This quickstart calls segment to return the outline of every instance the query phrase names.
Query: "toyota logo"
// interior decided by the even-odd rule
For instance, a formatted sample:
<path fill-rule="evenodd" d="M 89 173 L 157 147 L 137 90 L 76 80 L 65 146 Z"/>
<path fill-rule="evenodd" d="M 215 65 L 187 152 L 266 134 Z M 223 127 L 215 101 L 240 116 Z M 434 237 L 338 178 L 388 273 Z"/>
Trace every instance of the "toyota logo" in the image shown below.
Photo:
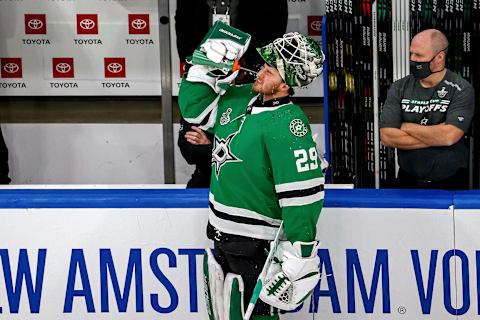
<path fill-rule="evenodd" d="M 86 30 L 90 30 L 96 27 L 95 21 L 92 20 L 87 18 L 82 20 L 81 20 L 79 24 L 82 29 Z"/>
<path fill-rule="evenodd" d="M 138 30 L 142 30 L 146 28 L 147 26 L 147 22 L 145 20 L 141 19 L 134 19 L 131 24 L 132 28 Z"/>
<path fill-rule="evenodd" d="M 321 31 L 321 21 L 313 21 L 310 26 L 313 31 Z"/>
<path fill-rule="evenodd" d="M 32 19 L 28 21 L 28 26 L 32 29 L 37 30 L 42 28 L 44 24 L 43 23 L 41 20 L 37 19 Z"/>
<path fill-rule="evenodd" d="M 3 70 L 8 73 L 13 74 L 19 71 L 20 68 L 18 64 L 14 63 L 7 63 L 6 65 L 5 63 Z"/>
<path fill-rule="evenodd" d="M 66 63 L 58 63 L 55 68 L 57 72 L 64 74 L 65 74 L 70 72 L 72 68 L 70 64 Z"/>
<path fill-rule="evenodd" d="M 107 70 L 110 72 L 116 74 L 116 73 L 120 73 L 123 69 L 123 66 L 119 63 L 113 62 L 109 64 L 108 63 Z"/>

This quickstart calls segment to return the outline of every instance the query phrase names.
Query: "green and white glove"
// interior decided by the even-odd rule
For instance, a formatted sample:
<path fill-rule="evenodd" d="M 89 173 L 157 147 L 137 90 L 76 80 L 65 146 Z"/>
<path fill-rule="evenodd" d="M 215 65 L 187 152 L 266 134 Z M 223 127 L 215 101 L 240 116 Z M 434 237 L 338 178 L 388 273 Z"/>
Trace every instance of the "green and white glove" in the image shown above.
<path fill-rule="evenodd" d="M 235 60 L 240 59 L 247 50 L 251 39 L 249 34 L 239 30 L 220 21 L 217 21 L 210 29 L 192 56 L 191 63 L 195 65 L 207 65 L 221 70 L 227 73 L 232 70 Z"/>
<path fill-rule="evenodd" d="M 204 65 L 194 65 L 190 67 L 187 75 L 186 80 L 192 82 L 199 82 L 204 83 L 210 86 L 217 94 L 222 95 L 224 94 L 232 82 L 238 74 L 238 70 L 225 75 L 218 75 L 218 69 Z"/>
<path fill-rule="evenodd" d="M 268 304 L 283 310 L 294 310 L 310 295 L 320 279 L 319 258 L 317 254 L 319 245 L 319 241 L 307 242 L 301 242 L 299 241 L 292 243 L 288 241 L 282 241 L 278 246 L 272 263 L 267 272 L 265 283 L 260 293 L 260 299 Z"/>

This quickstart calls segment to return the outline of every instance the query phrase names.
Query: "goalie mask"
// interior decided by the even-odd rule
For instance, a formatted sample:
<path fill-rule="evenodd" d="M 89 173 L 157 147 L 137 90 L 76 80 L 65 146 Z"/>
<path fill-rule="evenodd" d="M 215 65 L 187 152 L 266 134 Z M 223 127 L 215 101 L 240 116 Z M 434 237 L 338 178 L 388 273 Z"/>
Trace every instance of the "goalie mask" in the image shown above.
<path fill-rule="evenodd" d="M 268 45 L 257 49 L 257 50 L 265 62 L 278 70 L 283 80 L 291 87 L 303 87 L 309 84 L 322 73 L 323 67 L 324 56 L 318 43 L 311 38 L 295 32 L 285 34 L 282 38 L 278 38 Z"/>

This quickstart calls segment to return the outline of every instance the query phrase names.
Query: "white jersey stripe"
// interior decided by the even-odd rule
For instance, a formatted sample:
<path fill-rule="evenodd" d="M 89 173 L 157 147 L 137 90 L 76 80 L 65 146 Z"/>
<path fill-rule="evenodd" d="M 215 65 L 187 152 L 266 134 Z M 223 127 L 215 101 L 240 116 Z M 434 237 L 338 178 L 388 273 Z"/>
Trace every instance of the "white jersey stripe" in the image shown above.
<path fill-rule="evenodd" d="M 284 198 L 279 200 L 280 207 L 301 206 L 311 204 L 321 200 L 324 199 L 324 190 L 313 195 L 302 197 L 288 198 Z"/>
<path fill-rule="evenodd" d="M 216 118 L 217 114 L 218 108 L 214 108 L 210 115 L 209 119 L 205 125 L 203 125 L 199 126 L 199 128 L 205 131 L 207 131 L 209 129 L 214 127 L 215 125 Z"/>
<path fill-rule="evenodd" d="M 255 219 L 264 221 L 271 225 L 278 226 L 281 224 L 281 220 L 262 215 L 254 211 L 242 208 L 228 206 L 215 201 L 214 197 L 212 193 L 210 193 L 209 200 L 213 205 L 215 209 L 222 212 L 233 216 L 237 216 L 242 217 Z"/>
<path fill-rule="evenodd" d="M 294 182 L 275 185 L 276 192 L 278 193 L 288 191 L 301 190 L 308 189 L 320 186 L 322 184 L 324 184 L 324 177 L 320 177 L 322 178 L 316 178 L 304 181 L 300 181 Z"/>
<path fill-rule="evenodd" d="M 219 94 L 212 102 L 201 114 L 194 118 L 185 118 L 186 121 L 193 124 L 200 124 L 209 113 L 214 109 L 218 107 L 218 102 L 221 96 Z"/>
<path fill-rule="evenodd" d="M 261 239 L 270 240 L 274 240 L 278 227 L 272 227 L 239 223 L 219 218 L 209 209 L 209 223 L 222 232 Z"/>
<path fill-rule="evenodd" d="M 260 94 L 258 94 L 253 97 L 252 98 L 248 103 L 248 106 L 252 105 L 258 98 Z"/>
<path fill-rule="evenodd" d="M 251 114 L 256 115 L 254 114 L 259 114 L 263 112 L 271 112 L 276 110 L 287 105 L 293 104 L 290 101 L 289 103 L 281 105 L 274 107 L 267 107 L 269 108 L 261 107 L 253 107 L 251 113 Z"/>

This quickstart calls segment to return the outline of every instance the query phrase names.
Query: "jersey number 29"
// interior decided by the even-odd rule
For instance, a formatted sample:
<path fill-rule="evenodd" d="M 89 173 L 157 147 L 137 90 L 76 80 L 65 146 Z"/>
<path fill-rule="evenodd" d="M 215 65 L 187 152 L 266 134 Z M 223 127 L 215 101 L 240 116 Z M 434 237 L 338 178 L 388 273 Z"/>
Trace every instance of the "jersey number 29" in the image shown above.
<path fill-rule="evenodd" d="M 315 147 L 311 147 L 308 151 L 304 149 L 294 150 L 294 156 L 297 160 L 296 161 L 297 172 L 303 172 L 311 170 L 314 170 L 318 168 L 318 155 Z"/>

